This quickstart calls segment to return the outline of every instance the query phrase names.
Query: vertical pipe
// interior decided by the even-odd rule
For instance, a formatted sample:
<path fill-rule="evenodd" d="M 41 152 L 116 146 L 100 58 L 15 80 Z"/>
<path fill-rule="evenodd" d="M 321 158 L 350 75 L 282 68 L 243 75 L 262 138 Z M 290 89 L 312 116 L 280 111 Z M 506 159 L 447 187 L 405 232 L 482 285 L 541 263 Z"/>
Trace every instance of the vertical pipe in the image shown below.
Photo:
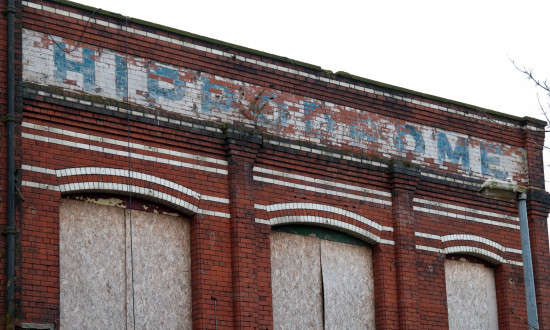
<path fill-rule="evenodd" d="M 539 329 L 538 320 L 538 314 L 537 310 L 535 289 L 533 271 L 528 223 L 526 203 L 526 193 L 520 193 L 517 198 L 518 202 L 522 251 L 524 278 L 526 295 L 529 329 Z"/>
<path fill-rule="evenodd" d="M 15 237 L 16 233 L 14 221 L 15 217 L 15 203 L 14 199 L 15 185 L 15 167 L 14 163 L 15 155 L 14 150 L 15 146 L 14 139 L 15 103 L 15 88 L 14 69 L 15 65 L 14 56 L 14 21 L 15 11 L 14 0 L 9 0 L 6 11 L 7 15 L 7 113 L 6 117 L 7 153 L 7 218 L 5 231 L 7 248 L 7 263 L 6 267 L 7 285 L 7 291 L 6 298 L 7 302 L 6 321 L 6 329 L 13 328 L 14 310 L 15 266 Z"/>

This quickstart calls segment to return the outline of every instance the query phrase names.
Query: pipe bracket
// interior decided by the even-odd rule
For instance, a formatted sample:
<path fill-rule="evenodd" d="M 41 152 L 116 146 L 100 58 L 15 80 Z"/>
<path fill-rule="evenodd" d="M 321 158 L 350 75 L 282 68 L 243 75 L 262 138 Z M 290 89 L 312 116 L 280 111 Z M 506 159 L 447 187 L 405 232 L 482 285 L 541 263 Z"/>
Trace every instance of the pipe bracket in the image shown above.
<path fill-rule="evenodd" d="M 3 231 L 2 229 L 2 234 L 3 236 L 12 235 L 17 235 L 18 233 L 17 229 L 14 227 L 4 227 Z"/>
<path fill-rule="evenodd" d="M 12 13 L 16 13 L 16 7 L 14 6 L 7 6 L 5 10 L 5 13 L 8 14 Z"/>
<path fill-rule="evenodd" d="M 10 122 L 15 122 L 16 120 L 16 119 L 15 115 L 11 114 L 7 114 L 3 116 L 2 115 L 1 121 L 5 123 Z"/>

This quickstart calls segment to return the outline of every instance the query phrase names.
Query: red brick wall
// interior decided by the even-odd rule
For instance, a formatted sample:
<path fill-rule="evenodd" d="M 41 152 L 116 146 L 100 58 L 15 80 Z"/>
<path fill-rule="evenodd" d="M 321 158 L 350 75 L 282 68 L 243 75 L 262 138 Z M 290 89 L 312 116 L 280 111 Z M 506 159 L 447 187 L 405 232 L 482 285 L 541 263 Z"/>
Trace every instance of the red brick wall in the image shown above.
<path fill-rule="evenodd" d="M 460 162 L 439 164 L 435 153 L 420 159 L 408 141 L 405 153 L 386 153 L 381 138 L 369 149 L 339 141 L 338 133 L 320 125 L 318 136 L 285 131 L 286 127 L 255 126 L 218 104 L 219 114 L 207 120 L 200 116 L 201 105 L 187 104 L 188 108 L 168 108 L 153 100 L 149 105 L 51 85 L 18 79 L 23 115 L 17 125 L 21 134 L 17 148 L 24 200 L 18 210 L 21 254 L 17 266 L 17 322 L 57 324 L 59 313 L 59 240 L 58 203 L 63 194 L 109 191 L 122 194 L 129 183 L 140 197 L 177 209 L 191 216 L 193 323 L 196 328 L 230 327 L 272 328 L 271 301 L 270 225 L 308 220 L 312 223 L 352 233 L 373 245 L 377 327 L 439 329 L 448 323 L 445 293 L 444 255 L 449 253 L 472 254 L 494 263 L 501 328 L 526 328 L 522 322 L 526 317 L 516 205 L 482 199 L 477 189 L 487 175 L 464 173 Z M 122 27 L 127 23 L 120 17 L 98 13 L 95 18 L 112 26 L 66 16 L 70 13 L 89 16 L 92 11 L 58 2 L 45 1 L 45 29 L 40 3 L 28 2 L 18 8 L 21 28 L 77 41 L 89 47 L 97 47 L 189 70 L 186 82 L 190 92 L 194 73 L 217 76 L 218 92 L 237 86 L 260 93 L 264 88 L 296 106 L 288 112 L 308 115 L 299 105 L 306 99 L 324 102 L 323 108 L 342 109 L 340 119 L 346 126 L 356 120 L 348 109 L 397 124 L 434 128 L 472 137 L 472 151 L 484 140 L 504 146 L 501 160 L 513 166 L 523 163 L 514 150 L 526 150 L 528 171 L 513 173 L 514 178 L 536 188 L 543 188 L 541 149 L 532 141 L 542 142 L 543 136 L 518 129 L 521 125 L 542 127 L 541 123 L 487 113 L 466 105 L 387 86 L 343 74 L 333 76 L 316 67 L 210 41 L 129 20 L 128 49 Z M 549 202 L 545 191 L 534 190 L 528 203 L 541 328 L 550 327 L 548 309 L 550 268 L 546 218 Z M 228 57 L 165 41 L 176 40 L 236 55 Z M 0 69 L 0 102 L 5 103 L 5 71 Z M 0 185 L 5 187 L 4 161 L 0 163 Z M 436 138 L 426 139 L 426 150 L 432 153 Z M 18 30 L 17 54 L 21 54 L 22 29 Z M 23 58 L 18 57 L 17 76 L 22 77 Z M 5 139 L 1 139 L 0 157 L 5 157 Z M 110 172 L 116 170 L 131 170 L 136 176 L 128 179 L 128 172 Z M 5 35 L 1 35 L 0 44 L 5 53 Z M 162 36 L 141 35 L 138 30 Z"/>

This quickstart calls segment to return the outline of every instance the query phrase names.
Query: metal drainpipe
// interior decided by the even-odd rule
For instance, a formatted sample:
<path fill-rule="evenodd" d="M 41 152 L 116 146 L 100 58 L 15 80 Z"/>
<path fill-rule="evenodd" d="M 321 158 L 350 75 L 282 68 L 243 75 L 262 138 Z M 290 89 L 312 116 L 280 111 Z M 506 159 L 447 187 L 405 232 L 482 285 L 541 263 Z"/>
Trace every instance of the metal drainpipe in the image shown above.
<path fill-rule="evenodd" d="M 524 276 L 526 299 L 527 303 L 528 321 L 529 329 L 539 329 L 538 320 L 538 314 L 537 310 L 535 288 L 533 270 L 531 251 L 529 232 L 526 203 L 527 193 L 519 193 L 517 199 L 519 212 L 520 228 Z"/>
<path fill-rule="evenodd" d="M 6 298 L 7 302 L 6 321 L 6 329 L 13 328 L 14 313 L 15 263 L 15 237 L 16 233 L 15 224 L 15 155 L 14 131 L 15 111 L 15 88 L 14 69 L 15 65 L 14 56 L 14 23 L 15 9 L 14 0 L 8 0 L 8 4 L 6 9 L 7 17 L 7 103 L 8 108 L 5 120 L 6 124 L 7 146 L 7 213 L 7 224 L 4 233 L 6 235 L 7 247 L 7 263 L 6 267 L 7 277 L 7 293 Z"/>

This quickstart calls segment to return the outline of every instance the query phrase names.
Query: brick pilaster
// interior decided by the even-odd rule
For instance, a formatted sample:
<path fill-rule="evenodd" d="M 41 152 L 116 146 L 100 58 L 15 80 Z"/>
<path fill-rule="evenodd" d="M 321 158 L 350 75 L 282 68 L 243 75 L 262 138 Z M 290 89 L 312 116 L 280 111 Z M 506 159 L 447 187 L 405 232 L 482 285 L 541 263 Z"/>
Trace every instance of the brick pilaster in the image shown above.
<path fill-rule="evenodd" d="M 231 247 L 232 263 L 234 324 L 237 329 L 250 329 L 257 328 L 259 321 L 259 308 L 257 280 L 256 235 L 253 171 L 256 156 L 260 147 L 261 139 L 258 134 L 238 131 L 230 129 L 226 132 L 227 136 L 225 140 L 228 159 L 229 190 L 231 221 Z"/>
<path fill-rule="evenodd" d="M 527 313 L 525 299 L 525 292 L 523 282 L 519 280 L 523 277 L 523 271 L 522 267 L 504 263 L 495 266 L 495 282 L 497 298 L 498 318 L 498 325 L 500 329 L 526 329 Z"/>
<path fill-rule="evenodd" d="M 373 259 L 374 279 L 376 326 L 377 329 L 395 329 L 399 327 L 399 312 L 397 308 L 398 297 L 396 279 L 394 273 L 396 269 L 394 254 L 394 246 L 383 244 L 379 244 L 374 247 Z"/>
<path fill-rule="evenodd" d="M 546 329 L 550 328 L 550 301 L 542 297 L 550 297 L 550 277 L 547 276 L 550 272 L 550 257 L 548 231 L 548 213 L 550 209 L 550 195 L 545 191 L 538 189 L 529 189 L 527 203 L 530 239 L 532 254 L 533 272 L 534 276 L 540 329 Z"/>
<path fill-rule="evenodd" d="M 543 130 L 545 126 L 545 122 L 540 121 L 528 118 L 529 119 L 522 122 L 522 126 L 533 126 L 538 127 L 542 131 L 535 131 L 528 129 L 523 129 L 523 144 L 526 152 L 527 162 L 528 186 L 545 189 L 544 171 L 540 169 L 544 168 L 543 158 L 544 140 L 545 135 Z"/>
<path fill-rule="evenodd" d="M 545 134 L 543 130 L 547 123 L 528 118 L 521 124 L 524 126 L 533 126 L 538 127 L 541 131 L 524 130 L 523 137 L 523 141 L 527 156 L 528 186 L 535 188 L 529 189 L 527 203 L 529 227 L 532 255 L 533 271 L 535 282 L 535 289 L 537 297 L 539 324 L 540 329 L 545 329 L 550 327 L 550 302 L 541 297 L 547 297 L 550 293 L 550 278 L 547 276 L 550 271 L 550 257 L 548 233 L 548 213 L 550 209 L 550 196 L 543 189 L 545 188 L 544 171 L 543 154 Z"/>
<path fill-rule="evenodd" d="M 394 232 L 397 293 L 399 324 L 399 329 L 417 329 L 419 318 L 417 283 L 416 251 L 415 236 L 415 221 L 413 207 L 413 199 L 419 180 L 419 169 L 399 162 L 394 162 L 391 168 L 392 174 L 391 178 L 392 194 L 392 209 Z"/>

